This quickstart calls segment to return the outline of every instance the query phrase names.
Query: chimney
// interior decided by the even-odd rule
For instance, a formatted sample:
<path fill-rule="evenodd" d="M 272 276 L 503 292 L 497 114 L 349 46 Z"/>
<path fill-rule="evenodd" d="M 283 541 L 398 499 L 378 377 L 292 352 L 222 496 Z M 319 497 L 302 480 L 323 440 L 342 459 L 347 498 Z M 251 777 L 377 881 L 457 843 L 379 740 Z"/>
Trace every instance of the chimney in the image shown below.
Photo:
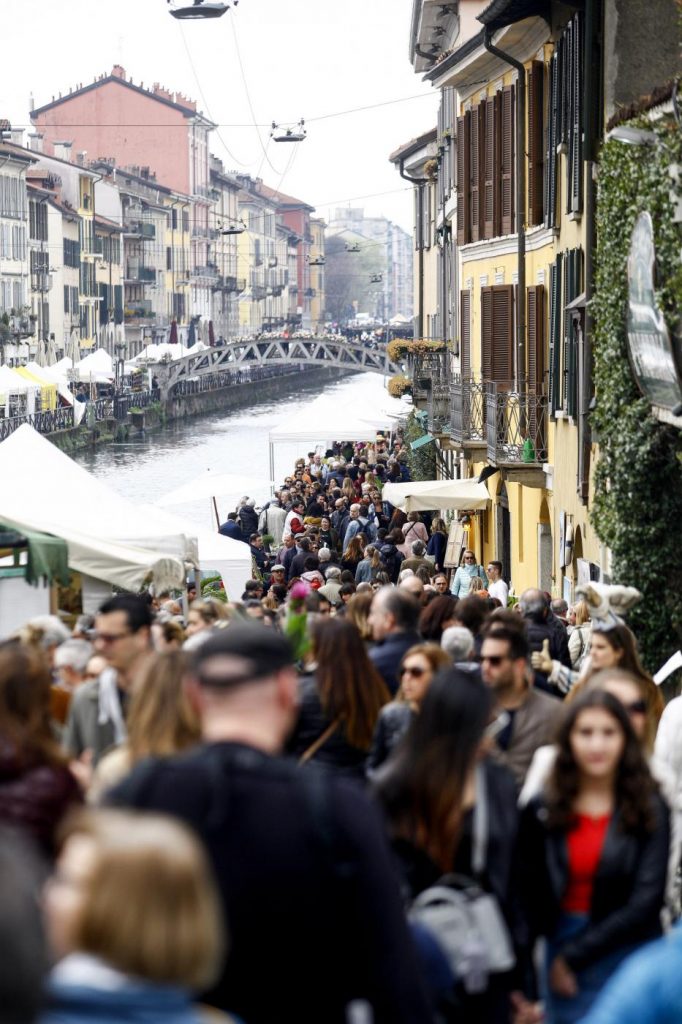
<path fill-rule="evenodd" d="M 29 146 L 30 150 L 37 153 L 41 153 L 44 151 L 43 146 L 43 137 L 42 133 L 35 132 L 29 134 Z"/>
<path fill-rule="evenodd" d="M 67 162 L 71 162 L 71 151 L 73 143 L 70 141 L 55 141 L 53 145 L 54 155 L 57 159 L 63 160 Z"/>
<path fill-rule="evenodd" d="M 86 164 L 87 151 L 78 151 L 77 156 L 77 162 L 79 166 L 84 167 Z"/>
<path fill-rule="evenodd" d="M 115 64 L 112 69 L 111 76 L 124 80 L 126 75 L 125 70 L 120 64 Z"/>
<path fill-rule="evenodd" d="M 13 145 L 20 147 L 24 147 L 24 133 L 23 129 L 12 129 L 10 135 L 10 140 Z"/>

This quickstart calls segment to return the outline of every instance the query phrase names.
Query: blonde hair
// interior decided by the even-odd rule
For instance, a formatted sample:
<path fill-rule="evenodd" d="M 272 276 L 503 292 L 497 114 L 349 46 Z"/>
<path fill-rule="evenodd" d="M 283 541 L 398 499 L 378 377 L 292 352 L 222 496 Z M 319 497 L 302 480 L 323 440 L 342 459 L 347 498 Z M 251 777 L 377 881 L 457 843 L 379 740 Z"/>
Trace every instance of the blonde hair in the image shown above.
<path fill-rule="evenodd" d="M 128 717 L 128 743 L 132 764 L 146 756 L 170 756 L 198 743 L 201 735 L 200 721 L 184 690 L 183 680 L 188 664 L 187 655 L 180 651 L 168 651 L 156 655 L 149 663 L 133 694 Z"/>
<path fill-rule="evenodd" d="M 184 825 L 167 817 L 114 810 L 82 811 L 70 819 L 63 834 L 63 843 L 77 836 L 92 840 L 95 848 L 95 864 L 84 885 L 82 907 L 77 915 L 70 938 L 75 950 L 96 956 L 123 973 L 157 983 L 178 985 L 191 990 L 203 990 L 215 980 L 224 960 L 225 943 L 219 900 L 201 844 Z"/>
<path fill-rule="evenodd" d="M 574 607 L 575 618 L 576 626 L 581 626 L 590 621 L 591 619 L 589 608 L 585 601 L 579 601 Z"/>
<path fill-rule="evenodd" d="M 477 576 L 473 576 L 470 580 L 469 590 L 473 593 L 484 590 L 483 584 L 481 578 Z"/>
<path fill-rule="evenodd" d="M 212 625 L 220 620 L 228 620 L 230 616 L 226 603 L 218 600 L 195 600 L 189 607 L 189 611 L 198 613 L 203 622 L 208 625 Z"/>

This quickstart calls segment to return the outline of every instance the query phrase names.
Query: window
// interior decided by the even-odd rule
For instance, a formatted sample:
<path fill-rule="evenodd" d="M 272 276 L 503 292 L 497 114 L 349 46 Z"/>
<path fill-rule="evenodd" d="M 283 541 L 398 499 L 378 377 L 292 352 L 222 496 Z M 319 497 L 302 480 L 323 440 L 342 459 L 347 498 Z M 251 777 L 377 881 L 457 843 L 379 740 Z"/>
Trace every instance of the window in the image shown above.
<path fill-rule="evenodd" d="M 571 417 L 577 416 L 579 387 L 578 372 L 579 360 L 577 331 L 572 317 L 564 308 L 582 293 L 584 285 L 583 252 L 581 247 L 558 254 L 550 269 L 550 299 L 549 376 L 549 400 L 551 413 L 555 413 L 561 409 Z"/>
<path fill-rule="evenodd" d="M 544 66 L 541 61 L 533 61 L 528 72 L 528 164 L 527 172 L 528 188 L 528 226 L 541 224 L 544 218 L 543 195 L 544 145 Z"/>
<path fill-rule="evenodd" d="M 559 174 L 561 163 L 557 150 L 560 145 L 566 154 L 566 212 L 577 214 L 582 211 L 583 199 L 583 117 L 582 100 L 584 75 L 583 46 L 584 29 L 581 14 L 577 13 L 568 24 L 557 43 L 550 64 L 549 82 L 548 121 L 546 148 L 544 195 L 544 219 L 546 227 L 554 227 L 558 224 Z"/>
<path fill-rule="evenodd" d="M 501 389 L 510 388 L 513 378 L 513 285 L 508 285 L 482 287 L 481 292 L 481 357 L 482 375 L 484 380 L 495 381 Z"/>
<path fill-rule="evenodd" d="M 471 294 L 469 290 L 460 290 L 460 361 L 461 377 L 462 381 L 468 381 L 471 377 Z"/>
<path fill-rule="evenodd" d="M 64 314 L 70 314 L 70 290 L 68 285 L 64 285 L 63 291 L 64 305 Z"/>

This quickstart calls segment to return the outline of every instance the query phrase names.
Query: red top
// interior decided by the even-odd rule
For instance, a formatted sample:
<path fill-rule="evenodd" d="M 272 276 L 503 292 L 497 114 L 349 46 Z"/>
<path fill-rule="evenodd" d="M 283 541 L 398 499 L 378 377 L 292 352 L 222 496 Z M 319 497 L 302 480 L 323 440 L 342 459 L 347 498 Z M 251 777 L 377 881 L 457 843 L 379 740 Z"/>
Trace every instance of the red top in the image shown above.
<path fill-rule="evenodd" d="M 565 912 L 580 914 L 589 914 L 591 905 L 594 880 L 611 817 L 606 815 L 595 818 L 578 813 L 576 827 L 568 833 L 567 842 L 569 873 L 568 885 L 562 903 L 562 908 Z"/>

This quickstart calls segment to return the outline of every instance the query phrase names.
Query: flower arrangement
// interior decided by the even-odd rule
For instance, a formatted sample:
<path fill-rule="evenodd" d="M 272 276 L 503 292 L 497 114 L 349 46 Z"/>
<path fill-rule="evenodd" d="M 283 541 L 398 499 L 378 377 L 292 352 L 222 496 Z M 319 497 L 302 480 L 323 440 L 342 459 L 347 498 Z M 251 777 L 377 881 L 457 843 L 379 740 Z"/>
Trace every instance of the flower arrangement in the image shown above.
<path fill-rule="evenodd" d="M 397 375 L 389 379 L 387 389 L 391 396 L 399 398 L 403 395 L 412 393 L 413 381 L 409 378 L 402 375 Z"/>
<path fill-rule="evenodd" d="M 297 661 L 302 661 L 310 648 L 310 640 L 307 630 L 307 614 L 305 610 L 305 599 L 310 591 L 307 585 L 299 580 L 293 584 L 289 593 L 289 599 L 286 618 L 284 624 L 284 633 L 291 644 L 294 656 Z"/>

